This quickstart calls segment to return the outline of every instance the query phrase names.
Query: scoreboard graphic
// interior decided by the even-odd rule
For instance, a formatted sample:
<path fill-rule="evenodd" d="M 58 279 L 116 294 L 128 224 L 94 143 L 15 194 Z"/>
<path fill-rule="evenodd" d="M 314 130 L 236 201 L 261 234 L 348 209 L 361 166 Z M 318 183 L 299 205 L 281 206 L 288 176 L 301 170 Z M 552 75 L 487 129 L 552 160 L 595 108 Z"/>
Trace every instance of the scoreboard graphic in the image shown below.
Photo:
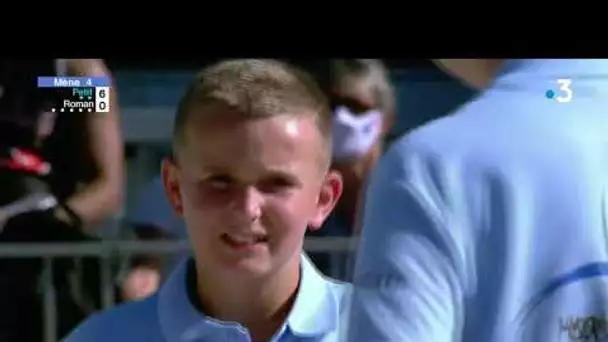
<path fill-rule="evenodd" d="M 53 112 L 99 112 L 97 113 L 109 112 L 110 108 L 110 88 L 111 82 L 108 77 L 38 77 L 38 87 L 45 91 L 54 92 L 50 95 L 55 99 L 53 106 L 49 109 Z"/>

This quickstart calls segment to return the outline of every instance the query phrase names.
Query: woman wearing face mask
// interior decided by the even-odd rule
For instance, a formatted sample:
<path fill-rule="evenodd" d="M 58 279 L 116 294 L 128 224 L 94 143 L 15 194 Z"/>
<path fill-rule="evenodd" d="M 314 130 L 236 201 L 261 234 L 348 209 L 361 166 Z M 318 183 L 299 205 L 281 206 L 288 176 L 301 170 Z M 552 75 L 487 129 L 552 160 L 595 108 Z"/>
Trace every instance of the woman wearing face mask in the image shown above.
<path fill-rule="evenodd" d="M 389 131 L 394 120 L 395 110 L 395 99 L 394 90 L 390 82 L 388 72 L 382 62 L 376 59 L 341 59 L 330 61 L 329 79 L 319 81 L 326 90 L 334 110 L 333 133 L 333 168 L 341 172 L 344 179 L 344 187 L 343 194 L 334 212 L 326 221 L 322 229 L 309 233 L 309 236 L 352 236 L 355 232 L 355 220 L 362 196 L 366 178 L 373 165 L 382 153 L 385 134 Z M 335 256 L 319 253 L 311 256 L 318 268 L 324 273 L 340 279 L 345 279 L 348 267 L 346 255 Z"/>

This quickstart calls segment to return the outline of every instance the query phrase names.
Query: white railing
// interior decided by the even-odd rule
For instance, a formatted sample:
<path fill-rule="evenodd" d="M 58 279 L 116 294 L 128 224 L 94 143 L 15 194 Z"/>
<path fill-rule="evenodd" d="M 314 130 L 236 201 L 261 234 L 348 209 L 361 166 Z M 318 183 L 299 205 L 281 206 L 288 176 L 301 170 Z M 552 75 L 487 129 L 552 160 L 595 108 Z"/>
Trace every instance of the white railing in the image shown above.
<path fill-rule="evenodd" d="M 100 259 L 101 296 L 103 308 L 108 308 L 114 305 L 115 291 L 111 262 L 114 258 L 127 256 L 133 254 L 170 254 L 188 251 L 190 247 L 187 241 L 104 241 L 92 243 L 34 243 L 0 244 L 0 258 L 40 258 L 44 261 L 41 282 L 43 289 L 44 321 L 44 342 L 56 342 L 57 330 L 57 314 L 56 309 L 57 305 L 54 290 L 52 261 L 56 258 L 75 257 L 96 257 Z M 306 251 L 310 252 L 343 253 L 354 250 L 358 242 L 356 238 L 322 237 L 306 238 L 305 245 Z"/>

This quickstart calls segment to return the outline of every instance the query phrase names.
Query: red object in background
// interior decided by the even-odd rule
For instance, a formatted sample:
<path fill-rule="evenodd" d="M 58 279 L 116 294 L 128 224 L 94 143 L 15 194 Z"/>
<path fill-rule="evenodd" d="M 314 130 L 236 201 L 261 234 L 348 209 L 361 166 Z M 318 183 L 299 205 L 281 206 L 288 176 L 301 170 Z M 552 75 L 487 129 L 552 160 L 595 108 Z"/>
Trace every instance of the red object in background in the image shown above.
<path fill-rule="evenodd" d="M 44 161 L 39 155 L 29 151 L 17 148 L 12 148 L 10 158 L 0 159 L 0 167 L 11 170 L 28 172 L 29 173 L 33 173 L 40 176 L 43 176 L 49 173 L 51 168 L 49 163 Z"/>

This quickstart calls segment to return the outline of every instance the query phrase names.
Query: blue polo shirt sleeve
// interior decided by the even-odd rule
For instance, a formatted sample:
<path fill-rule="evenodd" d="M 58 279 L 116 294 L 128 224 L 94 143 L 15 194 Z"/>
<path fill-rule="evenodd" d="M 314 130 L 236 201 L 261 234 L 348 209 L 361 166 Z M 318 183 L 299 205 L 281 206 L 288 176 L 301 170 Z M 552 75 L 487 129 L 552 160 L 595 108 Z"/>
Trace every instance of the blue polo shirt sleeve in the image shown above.
<path fill-rule="evenodd" d="M 467 245 L 460 236 L 457 220 L 448 217 L 446 208 L 451 204 L 451 199 L 462 195 L 454 192 L 442 180 L 448 179 L 436 162 L 408 140 L 402 140 L 395 144 L 379 163 L 371 178 L 364 207 L 361 243 L 357 259 L 354 280 L 354 290 L 349 317 L 348 342 L 386 341 L 413 342 L 428 341 L 439 342 L 456 341 L 462 329 L 463 294 L 465 290 L 463 250 Z M 449 218 L 454 224 L 447 225 Z"/>

